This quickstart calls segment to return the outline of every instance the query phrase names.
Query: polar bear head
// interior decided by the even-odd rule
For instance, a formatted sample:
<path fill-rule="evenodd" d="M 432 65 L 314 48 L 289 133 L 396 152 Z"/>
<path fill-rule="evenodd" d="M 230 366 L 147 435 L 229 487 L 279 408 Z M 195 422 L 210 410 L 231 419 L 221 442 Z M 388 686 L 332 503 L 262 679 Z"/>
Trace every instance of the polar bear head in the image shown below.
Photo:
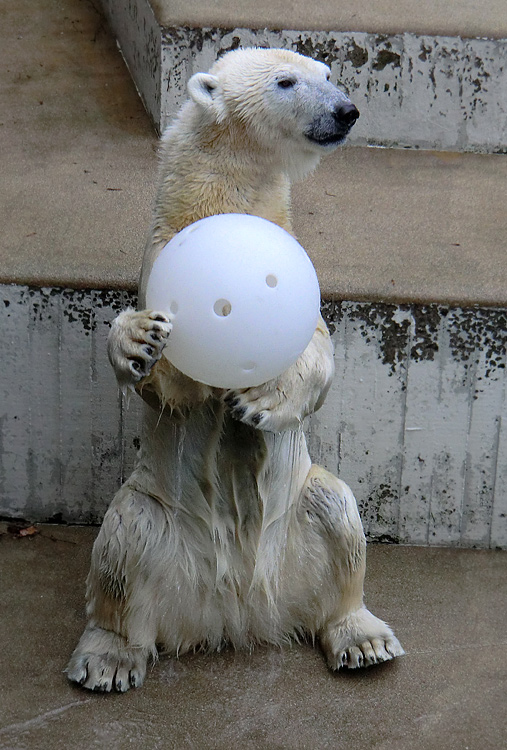
<path fill-rule="evenodd" d="M 342 144 L 360 114 L 346 95 L 330 82 L 330 70 L 326 65 L 288 50 L 251 48 L 244 48 L 227 53 L 215 63 L 208 73 L 197 73 L 189 80 L 188 89 L 191 100 L 199 107 L 204 118 L 226 126 L 236 123 L 246 127 L 249 136 L 261 146 L 286 157 L 292 163 L 299 154 L 301 161 L 317 162 L 322 154 Z M 306 172 L 305 166 L 301 162 L 300 167 Z"/>

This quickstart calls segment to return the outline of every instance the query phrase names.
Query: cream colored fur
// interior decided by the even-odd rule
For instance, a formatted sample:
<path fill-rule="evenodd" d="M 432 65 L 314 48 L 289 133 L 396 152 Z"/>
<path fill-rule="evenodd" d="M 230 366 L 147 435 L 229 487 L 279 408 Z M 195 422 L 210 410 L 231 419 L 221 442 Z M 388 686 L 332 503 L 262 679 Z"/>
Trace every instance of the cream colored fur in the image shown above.
<path fill-rule="evenodd" d="M 174 655 L 198 648 L 220 649 L 226 642 L 241 648 L 260 642 L 279 644 L 297 637 L 319 638 L 331 668 L 366 666 L 404 653 L 392 630 L 363 606 L 365 540 L 354 497 L 347 485 L 310 461 L 301 425 L 305 417 L 321 405 L 333 376 L 333 353 L 329 334 L 322 318 L 307 349 L 285 374 L 259 387 L 234 392 L 203 386 L 180 373 L 160 354 L 172 328 L 168 314 L 143 309 L 147 276 L 159 251 L 172 235 L 190 223 L 211 214 L 230 212 L 257 214 L 290 230 L 290 181 L 315 167 L 321 155 L 342 139 L 333 113 L 349 100 L 328 81 L 329 70 L 322 64 L 282 50 L 239 50 L 225 55 L 207 74 L 196 74 L 189 83 L 190 98 L 162 139 L 160 182 L 140 283 L 140 311 L 126 310 L 113 323 L 109 340 L 109 355 L 122 390 L 135 389 L 145 398 L 143 436 L 136 469 L 113 500 L 96 541 L 87 586 L 88 624 L 67 668 L 69 678 L 91 689 L 124 691 L 143 682 L 148 657 L 157 653 L 156 644 Z M 339 136 L 330 146 L 323 142 L 337 126 Z"/>

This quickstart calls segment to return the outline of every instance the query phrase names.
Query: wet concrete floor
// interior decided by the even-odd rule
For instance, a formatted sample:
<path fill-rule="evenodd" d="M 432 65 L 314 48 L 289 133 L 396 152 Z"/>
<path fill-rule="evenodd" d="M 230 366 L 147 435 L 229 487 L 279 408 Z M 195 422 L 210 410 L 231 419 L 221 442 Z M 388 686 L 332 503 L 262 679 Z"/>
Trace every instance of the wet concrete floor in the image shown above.
<path fill-rule="evenodd" d="M 63 670 L 84 625 L 84 584 L 96 528 L 41 526 L 35 536 L 19 538 L 0 525 L 0 675 L 0 748 L 7 750 L 80 750 L 106 747 L 117 750 L 133 746 L 149 750 L 169 749 L 250 750 L 352 750 L 370 748 L 381 750 L 483 750 L 504 748 L 507 740 L 507 556 L 506 552 L 370 545 L 366 593 L 367 605 L 394 627 L 408 654 L 392 663 L 357 672 L 330 674 L 319 650 L 306 643 L 282 649 L 260 648 L 249 654 L 227 650 L 217 654 L 184 656 L 180 660 L 162 656 L 149 672 L 144 687 L 119 696 L 89 693 L 68 683 Z"/>

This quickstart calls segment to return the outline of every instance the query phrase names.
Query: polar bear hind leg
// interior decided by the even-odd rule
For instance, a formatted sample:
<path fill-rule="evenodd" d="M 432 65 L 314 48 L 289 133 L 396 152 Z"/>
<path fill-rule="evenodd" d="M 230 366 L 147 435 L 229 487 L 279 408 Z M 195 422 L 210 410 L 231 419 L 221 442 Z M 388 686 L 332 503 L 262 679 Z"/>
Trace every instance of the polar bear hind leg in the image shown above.
<path fill-rule="evenodd" d="M 163 512 L 157 502 L 126 484 L 119 490 L 107 512 L 93 548 L 91 566 L 87 581 L 87 612 L 89 621 L 72 655 L 66 670 L 69 679 L 91 690 L 107 692 L 113 689 L 121 692 L 142 685 L 149 656 L 156 658 L 157 652 L 155 644 L 158 624 L 157 587 L 157 567 L 151 565 L 163 543 L 166 524 Z"/>
<path fill-rule="evenodd" d="M 311 553 L 311 560 L 321 557 L 319 569 L 312 572 L 312 563 L 307 568 L 307 583 L 323 594 L 320 613 L 315 622 L 309 624 L 309 630 L 318 636 L 329 666 L 332 670 L 363 667 L 383 662 L 404 654 L 404 650 L 388 625 L 368 611 L 363 603 L 363 588 L 366 558 L 366 543 L 354 496 L 349 487 L 323 468 L 313 465 L 310 471 L 303 490 L 299 516 L 303 535 L 303 544 Z M 316 577 L 314 581 L 308 581 L 308 575 Z M 318 576 L 323 576 L 323 586 L 318 580 Z"/>

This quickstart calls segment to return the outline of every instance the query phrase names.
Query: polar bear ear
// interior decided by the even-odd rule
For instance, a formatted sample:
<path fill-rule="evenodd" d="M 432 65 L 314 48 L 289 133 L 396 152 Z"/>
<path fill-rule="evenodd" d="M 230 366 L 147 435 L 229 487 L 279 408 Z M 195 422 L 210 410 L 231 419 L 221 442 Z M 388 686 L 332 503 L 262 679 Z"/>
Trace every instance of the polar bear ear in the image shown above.
<path fill-rule="evenodd" d="M 197 73 L 191 77 L 188 83 L 188 92 L 192 100 L 200 106 L 218 122 L 224 121 L 226 114 L 226 109 L 222 94 L 222 88 L 217 77 L 213 75 L 204 73 Z"/>

